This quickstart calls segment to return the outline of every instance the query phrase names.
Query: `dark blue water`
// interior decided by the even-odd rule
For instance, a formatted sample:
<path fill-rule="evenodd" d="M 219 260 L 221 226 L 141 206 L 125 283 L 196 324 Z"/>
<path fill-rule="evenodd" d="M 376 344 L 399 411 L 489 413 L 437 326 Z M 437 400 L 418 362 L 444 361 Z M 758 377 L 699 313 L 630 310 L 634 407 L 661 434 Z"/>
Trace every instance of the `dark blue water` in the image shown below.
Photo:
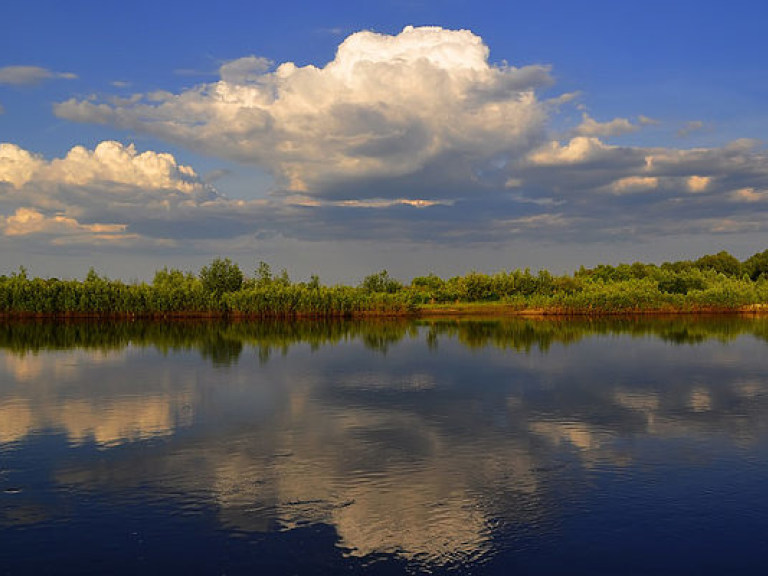
<path fill-rule="evenodd" d="M 344 574 L 461 573 L 484 574 L 764 574 L 768 530 L 768 321 L 732 318 L 598 322 L 473 321 L 279 324 L 95 324 L 7 323 L 0 325 L 0 574 Z"/>

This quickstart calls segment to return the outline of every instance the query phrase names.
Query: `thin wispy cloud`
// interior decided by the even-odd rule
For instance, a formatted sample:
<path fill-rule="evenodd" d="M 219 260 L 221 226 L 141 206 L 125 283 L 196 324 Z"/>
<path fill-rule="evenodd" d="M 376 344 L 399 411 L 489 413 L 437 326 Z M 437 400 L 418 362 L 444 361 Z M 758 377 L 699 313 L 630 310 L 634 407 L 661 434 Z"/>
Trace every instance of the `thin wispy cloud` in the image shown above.
<path fill-rule="evenodd" d="M 47 80 L 54 79 L 64 79 L 69 80 L 77 78 L 77 75 L 69 72 L 57 72 L 38 66 L 8 66 L 0 68 L 0 85 L 10 85 L 14 86 L 35 85 Z"/>
<path fill-rule="evenodd" d="M 329 28 L 320 28 L 315 31 L 319 34 L 334 36 L 342 36 L 345 32 L 344 28 L 340 27 L 331 27 Z"/>
<path fill-rule="evenodd" d="M 683 138 L 687 137 L 694 133 L 702 131 L 706 128 L 704 121 L 696 120 L 698 121 L 690 121 L 686 123 L 683 127 L 679 128 L 677 132 L 677 136 Z"/>
<path fill-rule="evenodd" d="M 638 124 L 645 126 L 652 126 L 659 125 L 662 123 L 658 120 L 641 114 L 637 118 Z"/>

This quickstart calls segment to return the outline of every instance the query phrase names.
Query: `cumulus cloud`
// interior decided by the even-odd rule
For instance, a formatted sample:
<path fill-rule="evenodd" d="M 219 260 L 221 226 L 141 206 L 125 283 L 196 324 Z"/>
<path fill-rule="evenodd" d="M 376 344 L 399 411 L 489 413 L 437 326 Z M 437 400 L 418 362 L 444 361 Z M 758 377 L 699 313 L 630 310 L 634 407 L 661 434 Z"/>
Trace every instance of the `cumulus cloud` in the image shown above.
<path fill-rule="evenodd" d="M 8 66 L 0 68 L 0 85 L 33 85 L 49 79 L 76 79 L 77 75 L 70 73 L 55 72 L 45 68 L 36 66 Z"/>
<path fill-rule="evenodd" d="M 110 124 L 150 133 L 212 154 L 265 167 L 275 175 L 281 187 L 316 195 L 340 182 L 414 174 L 436 164 L 451 165 L 465 183 L 472 183 L 479 168 L 503 157 L 527 151 L 542 138 L 550 109 L 536 97 L 536 89 L 552 83 L 547 66 L 514 67 L 489 63 L 489 49 L 478 36 L 466 30 L 446 30 L 438 27 L 408 28 L 393 36 L 366 31 L 353 34 L 341 43 L 333 60 L 322 67 L 297 65 L 286 61 L 270 71 L 266 59 L 251 56 L 224 64 L 220 69 L 221 80 L 177 94 L 146 95 L 138 102 L 116 104 L 107 101 L 71 100 L 56 105 L 56 115 L 70 120 Z"/>
<path fill-rule="evenodd" d="M 584 164 L 604 158 L 619 148 L 603 143 L 599 138 L 579 136 L 572 139 L 564 145 L 557 141 L 553 141 L 531 153 L 528 158 L 529 162 L 535 165 L 567 165 Z"/>
<path fill-rule="evenodd" d="M 91 243 L 95 241 L 112 242 L 118 242 L 137 239 L 137 234 L 126 234 L 126 224 L 81 224 L 76 219 L 60 214 L 48 216 L 33 208 L 18 208 L 14 214 L 5 218 L 0 223 L 0 228 L 5 236 L 20 236 L 37 235 L 56 236 L 58 243 L 77 241 Z"/>
<path fill-rule="evenodd" d="M 180 165 L 172 155 L 153 152 L 138 153 L 133 147 L 106 141 L 92 150 L 76 147 L 62 158 L 49 160 L 10 144 L 0 146 L 0 213 L 4 213 L 3 232 L 6 238 L 56 237 L 58 243 L 115 240 L 178 242 L 185 240 L 284 237 L 307 241 L 349 240 L 439 242 L 445 245 L 503 243 L 518 238 L 564 241 L 654 237 L 680 233 L 723 233 L 758 232 L 765 227 L 762 211 L 768 182 L 766 154 L 753 143 L 741 141 L 722 148 L 685 150 L 612 146 L 595 137 L 575 137 L 568 141 L 547 143 L 524 158 L 504 168 L 505 178 L 489 193 L 465 197 L 373 196 L 337 199 L 297 192 L 253 201 L 227 199 L 201 180 L 191 167 Z"/>
<path fill-rule="evenodd" d="M 626 193 L 639 192 L 651 190 L 658 188 L 659 184 L 659 180 L 657 177 L 645 176 L 628 176 L 617 180 L 612 183 L 611 187 L 614 192 L 619 194 Z"/>
<path fill-rule="evenodd" d="M 696 193 L 705 191 L 709 187 L 712 182 L 712 177 L 708 176 L 703 176 L 693 175 L 687 178 L 687 184 L 689 191 Z"/>
<path fill-rule="evenodd" d="M 179 219 L 183 211 L 209 203 L 216 203 L 222 197 L 200 179 L 191 167 L 179 164 L 171 154 L 150 151 L 139 153 L 134 146 L 106 140 L 90 150 L 80 146 L 73 147 L 64 157 L 49 160 L 11 143 L 0 143 L 0 233 L 7 238 L 46 237 L 55 243 L 92 242 L 121 242 L 138 240 L 140 236 L 129 229 L 138 221 L 173 213 L 173 219 Z"/>
<path fill-rule="evenodd" d="M 116 141 L 103 141 L 92 151 L 80 146 L 73 147 L 65 157 L 48 162 L 38 156 L 11 143 L 0 143 L 0 182 L 7 182 L 19 189 L 30 183 L 48 183 L 75 186 L 85 186 L 100 182 L 125 185 L 146 189 L 172 189 L 189 194 L 201 186 L 199 178 L 191 167 L 178 164 L 171 154 L 150 151 L 139 154 L 133 144 L 126 146 Z"/>
<path fill-rule="evenodd" d="M 246 84 L 256 82 L 270 69 L 272 62 L 268 59 L 251 55 L 247 57 L 240 58 L 226 63 L 220 67 L 219 72 L 222 81 L 234 84 Z"/>
<path fill-rule="evenodd" d="M 616 118 L 607 122 L 600 122 L 591 117 L 585 112 L 582 118 L 582 123 L 574 129 L 574 133 L 581 136 L 600 136 L 604 137 L 620 135 L 636 131 L 639 127 L 633 124 L 627 118 Z"/>
<path fill-rule="evenodd" d="M 5 182 L 10 184 L 17 188 L 22 186 L 31 179 L 33 175 L 43 163 L 41 159 L 29 152 L 9 143 L 0 143 L 0 182 Z"/>
<path fill-rule="evenodd" d="M 768 231 L 763 211 L 767 209 L 764 191 L 768 189 L 768 154 L 763 146 L 752 140 L 738 140 L 722 147 L 681 149 L 661 147 L 617 146 L 609 144 L 597 137 L 576 136 L 563 141 L 554 140 L 529 153 L 525 158 L 509 167 L 510 179 L 519 198 L 543 201 L 529 206 L 529 210 L 543 214 L 560 214 L 568 226 L 546 226 L 538 230 L 528 229 L 525 235 L 570 242 L 621 240 L 632 239 L 639 241 L 683 234 L 755 234 Z M 522 210 L 519 205 L 496 206 L 496 210 Z"/>
<path fill-rule="evenodd" d="M 751 203 L 764 202 L 768 201 L 768 190 L 757 190 L 754 188 L 749 187 L 733 191 L 728 195 L 733 201 L 738 202 Z"/>
<path fill-rule="evenodd" d="M 152 135 L 210 155 L 262 167 L 275 177 L 271 195 L 257 200 L 231 200 L 211 187 L 218 170 L 204 180 L 170 155 L 105 141 L 92 150 L 77 146 L 61 158 L 49 160 L 12 144 L 0 144 L 0 211 L 6 238 L 54 237 L 52 231 L 69 238 L 105 233 L 91 226 L 125 226 L 110 233 L 188 245 L 195 241 L 245 243 L 271 240 L 429 243 L 450 248 L 517 242 L 569 242 L 631 240 L 688 234 L 764 233 L 767 229 L 768 155 L 761 143 L 745 139 L 712 149 L 617 145 L 609 139 L 659 122 L 642 114 L 597 121 L 582 107 L 581 123 L 563 137 L 553 134 L 560 108 L 574 106 L 574 93 L 541 97 L 540 89 L 553 83 L 548 66 L 494 64 L 483 39 L 469 31 L 408 27 L 395 36 L 362 31 L 343 39 L 332 61 L 319 65 L 274 64 L 255 54 L 221 64 L 218 80 L 176 93 L 161 91 L 124 97 L 72 99 L 55 106 L 56 115 L 71 120 L 106 124 Z M 696 121 L 686 127 L 691 130 L 706 126 Z M 228 178 L 219 178 L 216 186 L 226 186 Z"/>

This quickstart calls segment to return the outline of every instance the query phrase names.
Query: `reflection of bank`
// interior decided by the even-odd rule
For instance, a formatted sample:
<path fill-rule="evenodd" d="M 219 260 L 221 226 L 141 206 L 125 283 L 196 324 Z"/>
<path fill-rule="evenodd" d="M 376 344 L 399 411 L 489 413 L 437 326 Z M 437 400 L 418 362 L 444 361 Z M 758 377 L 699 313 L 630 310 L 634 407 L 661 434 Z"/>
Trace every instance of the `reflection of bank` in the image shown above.
<path fill-rule="evenodd" d="M 498 318 L 426 318 L 411 320 L 403 318 L 354 320 L 330 319 L 280 321 L 274 320 L 252 321 L 195 320 L 183 321 L 136 321 L 94 322 L 82 321 L 0 322 L 0 350 L 8 350 L 20 355 L 78 349 L 104 355 L 108 350 L 117 355 L 127 346 L 144 348 L 151 347 L 163 353 L 196 350 L 214 365 L 222 367 L 234 365 L 253 349 L 265 364 L 274 353 L 286 353 L 290 347 L 301 344 L 317 348 L 354 340 L 362 342 L 366 348 L 385 353 L 397 343 L 409 339 L 422 339 L 432 351 L 437 351 L 440 339 L 456 340 L 471 349 L 491 347 L 517 351 L 548 350 L 554 345 L 572 345 L 598 335 L 630 336 L 634 338 L 655 337 L 674 344 L 696 344 L 712 340 L 729 342 L 745 334 L 764 341 L 768 340 L 768 316 L 713 315 L 709 316 L 677 315 L 672 317 L 644 316 L 541 318 L 510 317 Z"/>
<path fill-rule="evenodd" d="M 154 348 L 162 353 L 196 350 L 215 366 L 222 367 L 237 364 L 247 346 L 256 350 L 262 362 L 267 362 L 273 353 L 285 353 L 292 345 L 307 344 L 315 348 L 325 345 L 334 345 L 346 340 L 360 340 L 367 348 L 384 352 L 393 344 L 402 340 L 415 325 L 404 318 L 354 320 L 337 318 L 331 319 L 284 320 L 265 319 L 247 321 L 214 319 L 194 320 L 126 320 L 104 321 L 43 319 L 39 321 L 15 321 L 0 318 L 0 350 L 8 350 L 21 356 L 43 352 L 49 353 L 66 350 L 89 350 L 96 353 L 120 353 L 125 347 Z"/>

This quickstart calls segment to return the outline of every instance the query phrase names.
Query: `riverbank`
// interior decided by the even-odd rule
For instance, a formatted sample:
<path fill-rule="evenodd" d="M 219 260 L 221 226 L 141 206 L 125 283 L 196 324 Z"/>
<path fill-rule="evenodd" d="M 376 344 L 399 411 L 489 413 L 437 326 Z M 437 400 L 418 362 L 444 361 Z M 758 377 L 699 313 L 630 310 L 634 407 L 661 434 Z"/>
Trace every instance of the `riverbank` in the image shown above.
<path fill-rule="evenodd" d="M 644 308 L 602 309 L 594 307 L 565 309 L 561 307 L 520 307 L 516 305 L 498 303 L 474 302 L 466 303 L 438 304 L 425 305 L 416 312 L 417 316 L 423 318 L 433 317 L 476 316 L 502 317 L 507 316 L 534 317 L 566 317 L 577 316 L 582 317 L 605 316 L 630 316 L 699 315 L 741 314 L 756 315 L 768 315 L 768 304 L 752 304 L 735 307 L 704 307 L 686 306 L 677 308 L 669 306 L 654 308 Z"/>
<path fill-rule="evenodd" d="M 768 315 L 768 304 L 754 304 L 736 307 L 697 307 L 689 306 L 677 308 L 668 306 L 655 308 L 602 309 L 594 307 L 581 309 L 566 309 L 559 307 L 529 307 L 493 302 L 467 302 L 461 303 L 423 305 L 411 310 L 360 310 L 344 313 L 312 313 L 306 312 L 284 313 L 270 313 L 266 311 L 255 313 L 248 313 L 237 311 L 184 311 L 162 312 L 40 312 L 24 311 L 0 312 L 0 320 L 23 319 L 82 320 L 212 320 L 266 320 L 410 318 L 426 319 L 448 317 L 516 317 L 529 318 L 612 317 L 696 315 Z"/>
<path fill-rule="evenodd" d="M 128 283 L 103 277 L 91 270 L 84 281 L 29 277 L 23 268 L 10 276 L 0 276 L 0 317 L 127 318 L 325 318 L 439 316 L 464 315 L 581 316 L 657 314 L 711 314 L 740 313 L 761 314 L 768 310 L 768 250 L 741 263 L 725 253 L 697 260 L 662 264 L 600 265 L 592 269 L 581 268 L 572 275 L 554 276 L 546 271 L 515 270 L 488 275 L 474 272 L 444 280 L 434 274 L 413 278 L 408 285 L 390 277 L 386 271 L 368 276 L 357 286 L 323 285 L 316 275 L 308 282 L 292 282 L 285 271 L 275 276 L 268 265 L 261 263 L 254 277 L 245 277 L 236 264 L 219 258 L 196 274 L 165 268 L 157 272 L 153 281 Z"/>

